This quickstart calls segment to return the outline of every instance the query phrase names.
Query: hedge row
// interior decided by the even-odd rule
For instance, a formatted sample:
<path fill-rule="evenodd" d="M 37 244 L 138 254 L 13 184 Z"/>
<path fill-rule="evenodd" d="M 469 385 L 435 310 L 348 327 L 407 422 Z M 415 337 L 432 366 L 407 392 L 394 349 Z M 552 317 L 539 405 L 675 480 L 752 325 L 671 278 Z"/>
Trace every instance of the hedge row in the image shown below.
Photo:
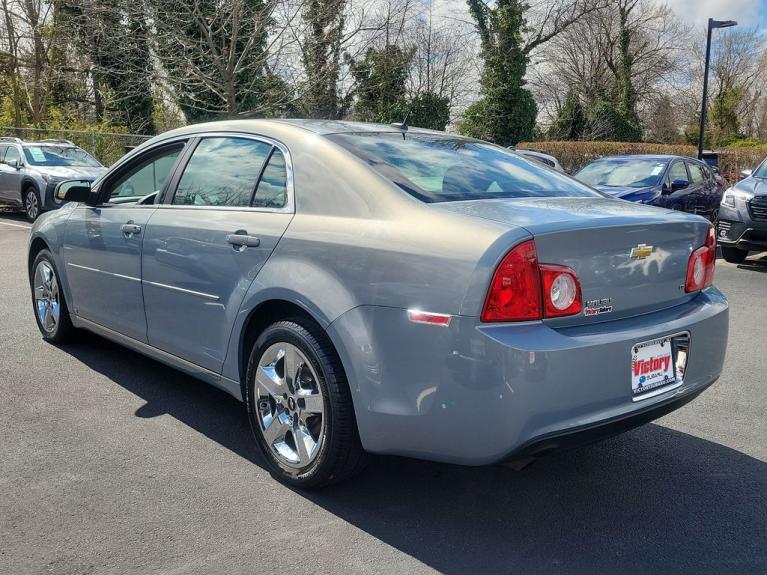
<path fill-rule="evenodd" d="M 537 141 L 518 144 L 519 147 L 536 149 L 556 157 L 568 173 L 573 173 L 594 159 L 604 156 L 634 154 L 667 154 L 696 157 L 697 147 L 690 145 L 677 145 L 646 143 L 611 142 L 599 141 Z M 754 169 L 767 155 L 767 145 L 736 148 L 722 148 L 718 150 L 720 171 L 730 182 L 739 179 L 738 175 L 742 169 Z"/>

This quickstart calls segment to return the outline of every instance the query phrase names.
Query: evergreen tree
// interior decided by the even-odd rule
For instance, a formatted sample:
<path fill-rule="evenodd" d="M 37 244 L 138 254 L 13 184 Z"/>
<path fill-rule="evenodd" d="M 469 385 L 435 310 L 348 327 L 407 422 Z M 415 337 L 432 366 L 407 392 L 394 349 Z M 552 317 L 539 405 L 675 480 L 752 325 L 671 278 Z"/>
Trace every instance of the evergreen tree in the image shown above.
<path fill-rule="evenodd" d="M 636 25 L 632 26 L 629 21 L 632 10 L 636 8 L 639 0 L 621 0 L 618 4 L 619 27 L 618 42 L 618 64 L 616 72 L 616 77 L 618 86 L 616 102 L 617 113 L 621 116 L 618 122 L 616 137 L 616 141 L 641 141 L 642 132 L 636 109 L 636 92 L 633 85 L 632 76 L 634 57 L 634 53 L 631 48 L 632 35 L 637 33 Z"/>
<path fill-rule="evenodd" d="M 379 49 L 373 48 L 368 49 L 363 60 L 351 62 L 351 70 L 357 85 L 357 99 L 354 109 L 354 117 L 361 121 L 385 123 L 400 122 L 404 120 L 408 110 L 405 84 L 414 50 L 401 48 L 396 45 L 391 44 Z"/>
<path fill-rule="evenodd" d="M 431 92 L 424 92 L 413 97 L 408 104 L 408 124 L 414 126 L 430 129 L 439 130 L 444 130 L 450 118 L 450 101 L 448 97 L 439 96 Z"/>
<path fill-rule="evenodd" d="M 567 140 L 579 140 L 583 138 L 587 129 L 587 124 L 586 115 L 579 96 L 572 88 L 567 94 L 564 104 L 558 114 L 549 132 L 549 136 L 556 139 Z"/>
<path fill-rule="evenodd" d="M 338 84 L 340 69 L 340 58 L 341 42 L 344 25 L 344 11 L 347 0 L 308 0 L 304 13 L 304 19 L 308 27 L 307 36 L 303 50 L 303 61 L 307 79 L 305 91 L 303 95 L 303 108 L 308 117 L 330 119 L 340 118 L 343 113 L 343 107 L 339 101 Z"/>
<path fill-rule="evenodd" d="M 491 9 L 481 0 L 468 0 L 469 9 L 480 33 L 482 55 L 484 66 L 480 81 L 480 99 L 468 107 L 458 128 L 464 134 L 492 141 L 504 146 L 513 145 L 523 140 L 533 139 L 537 108 L 531 93 L 525 86 L 524 78 L 529 60 L 528 52 L 521 36 L 526 27 L 525 12 L 529 7 L 522 0 L 498 0 Z"/>

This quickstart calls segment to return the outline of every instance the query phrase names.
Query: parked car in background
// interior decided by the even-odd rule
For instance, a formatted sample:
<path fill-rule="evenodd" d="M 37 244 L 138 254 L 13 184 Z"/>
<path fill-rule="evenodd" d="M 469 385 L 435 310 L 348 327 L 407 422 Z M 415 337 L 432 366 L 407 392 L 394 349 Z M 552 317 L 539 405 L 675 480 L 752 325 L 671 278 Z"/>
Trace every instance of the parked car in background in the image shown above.
<path fill-rule="evenodd" d="M 564 170 L 556 158 L 539 150 L 524 148 L 518 148 L 510 145 L 509 149 L 522 156 L 564 173 Z"/>
<path fill-rule="evenodd" d="M 729 262 L 740 263 L 744 261 L 750 251 L 767 251 L 767 158 L 753 171 L 743 173 L 746 177 L 725 191 L 721 202 L 718 226 L 718 239 L 724 259 Z"/>
<path fill-rule="evenodd" d="M 56 184 L 64 180 L 77 179 L 92 181 L 105 172 L 106 168 L 89 153 L 66 140 L 46 140 L 35 142 L 25 142 L 18 138 L 2 137 L 0 141 L 0 203 L 20 207 L 25 211 L 28 220 L 32 222 L 44 211 L 59 208 L 63 204 L 53 194 Z"/>
<path fill-rule="evenodd" d="M 713 226 L 701 218 L 611 199 L 580 182 L 494 145 L 442 132 L 372 124 L 302 120 L 240 120 L 189 126 L 155 137 L 125 156 L 94 184 L 64 181 L 57 189 L 70 203 L 38 219 L 31 232 L 28 266 L 34 316 L 43 338 L 54 343 L 76 336 L 75 328 L 85 328 L 218 386 L 245 403 L 255 439 L 276 478 L 307 488 L 345 479 L 360 469 L 366 452 L 395 454 L 470 465 L 529 460 L 556 449 L 586 443 L 633 428 L 686 404 L 714 382 L 722 371 L 728 331 L 728 301 L 712 284 L 716 252 Z"/>
<path fill-rule="evenodd" d="M 626 200 L 702 215 L 713 222 L 717 220 L 723 189 L 708 165 L 692 158 L 667 155 L 630 155 L 604 157 L 591 162 L 574 175 L 577 179 L 609 195 Z"/>

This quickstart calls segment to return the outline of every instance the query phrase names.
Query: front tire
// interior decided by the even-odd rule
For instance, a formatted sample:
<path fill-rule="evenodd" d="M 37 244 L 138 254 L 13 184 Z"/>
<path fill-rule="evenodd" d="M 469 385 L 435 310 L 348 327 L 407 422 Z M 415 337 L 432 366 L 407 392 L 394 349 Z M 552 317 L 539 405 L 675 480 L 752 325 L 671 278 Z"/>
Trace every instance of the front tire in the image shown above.
<path fill-rule="evenodd" d="M 44 339 L 53 343 L 63 343 L 73 340 L 77 330 L 72 325 L 66 301 L 61 286 L 60 278 L 51 254 L 48 250 L 41 250 L 36 257 L 30 270 L 30 280 L 33 308 L 37 325 Z"/>
<path fill-rule="evenodd" d="M 248 364 L 245 393 L 249 419 L 254 436 L 274 476 L 284 483 L 301 488 L 319 487 L 344 480 L 361 470 L 367 458 L 360 442 L 349 387 L 339 358 L 328 337 L 320 327 L 304 317 L 275 322 L 260 335 L 253 347 Z"/>
<path fill-rule="evenodd" d="M 42 210 L 42 206 L 38 192 L 34 186 L 28 186 L 23 193 L 23 204 L 26 217 L 29 222 L 34 222 L 39 216 Z"/>
<path fill-rule="evenodd" d="M 746 250 L 742 250 L 738 248 L 725 246 L 721 246 L 721 250 L 723 258 L 728 262 L 738 264 L 743 263 L 748 255 L 749 252 Z"/>

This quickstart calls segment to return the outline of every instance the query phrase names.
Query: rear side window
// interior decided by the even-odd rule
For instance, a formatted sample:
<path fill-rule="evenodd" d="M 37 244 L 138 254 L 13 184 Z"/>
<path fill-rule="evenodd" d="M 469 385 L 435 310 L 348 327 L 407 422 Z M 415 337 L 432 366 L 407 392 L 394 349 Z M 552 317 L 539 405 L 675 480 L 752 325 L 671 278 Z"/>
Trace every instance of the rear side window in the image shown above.
<path fill-rule="evenodd" d="M 507 150 L 485 143 L 449 135 L 394 133 L 349 133 L 328 135 L 328 138 L 363 160 L 372 168 L 398 185 L 401 189 L 424 202 L 437 202 L 497 198 L 555 197 L 603 197 L 599 193 L 569 177 L 546 169 Z"/>
<path fill-rule="evenodd" d="M 696 163 L 688 162 L 688 168 L 690 175 L 692 183 L 702 183 L 705 179 L 704 173 L 702 167 Z"/>
<path fill-rule="evenodd" d="M 257 182 L 263 166 L 272 148 L 271 144 L 244 138 L 213 137 L 203 139 L 196 148 L 189 161 L 180 180 L 172 204 L 183 205 L 220 207 L 222 206 L 237 207 L 250 206 Z"/>
<path fill-rule="evenodd" d="M 285 158 L 282 152 L 275 147 L 264 170 L 257 187 L 253 206 L 265 208 L 273 208 L 277 209 L 285 206 L 287 201 L 287 175 Z"/>

